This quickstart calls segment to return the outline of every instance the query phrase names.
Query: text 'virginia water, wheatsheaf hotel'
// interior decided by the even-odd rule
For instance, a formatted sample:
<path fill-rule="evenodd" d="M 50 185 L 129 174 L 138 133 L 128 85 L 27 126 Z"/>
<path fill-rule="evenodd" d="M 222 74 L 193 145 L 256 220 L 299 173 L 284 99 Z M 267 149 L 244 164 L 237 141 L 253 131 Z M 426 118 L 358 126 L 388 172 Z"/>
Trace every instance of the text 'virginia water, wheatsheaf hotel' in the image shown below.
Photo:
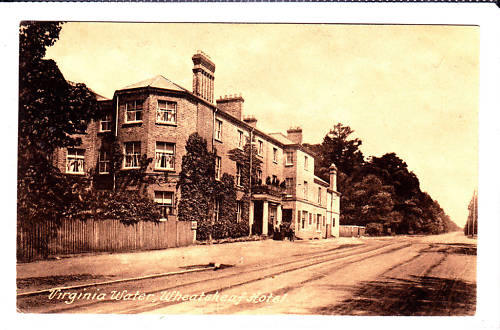
<path fill-rule="evenodd" d="M 336 187 L 336 169 L 334 165 L 330 168 L 329 183 L 314 175 L 315 156 L 302 145 L 302 130 L 298 127 L 288 129 L 287 134 L 277 133 L 266 134 L 257 128 L 257 118 L 243 116 L 243 97 L 239 95 L 226 96 L 214 101 L 214 81 L 215 65 L 205 53 L 199 52 L 193 56 L 193 87 L 191 92 L 160 75 L 128 86 L 116 91 L 112 100 L 96 95 L 104 112 L 101 121 L 90 123 L 86 133 L 81 135 L 82 143 L 79 147 L 57 150 L 55 157 L 56 165 L 67 175 L 85 175 L 91 167 L 97 172 L 96 188 L 101 189 L 110 189 L 110 169 L 111 149 L 109 136 L 123 147 L 123 159 L 122 170 L 138 168 L 140 156 L 144 154 L 153 159 L 146 171 L 147 175 L 154 176 L 168 172 L 171 179 L 166 182 L 149 184 L 144 192 L 161 206 L 163 218 L 176 219 L 176 203 L 181 195 L 176 186 L 188 137 L 195 132 L 207 140 L 209 150 L 216 150 L 215 175 L 218 180 L 223 172 L 235 176 L 238 204 L 237 221 L 242 221 L 241 216 L 243 189 L 240 185 L 243 165 L 229 158 L 228 151 L 242 147 L 251 140 L 257 151 L 257 156 L 263 163 L 252 188 L 248 220 L 252 234 L 268 235 L 268 228 L 278 227 L 282 222 L 290 222 L 298 238 L 312 238 L 339 237 L 339 194 Z M 281 185 L 265 185 L 266 182 L 286 182 Z M 219 216 L 217 202 L 214 209 L 214 217 Z"/>

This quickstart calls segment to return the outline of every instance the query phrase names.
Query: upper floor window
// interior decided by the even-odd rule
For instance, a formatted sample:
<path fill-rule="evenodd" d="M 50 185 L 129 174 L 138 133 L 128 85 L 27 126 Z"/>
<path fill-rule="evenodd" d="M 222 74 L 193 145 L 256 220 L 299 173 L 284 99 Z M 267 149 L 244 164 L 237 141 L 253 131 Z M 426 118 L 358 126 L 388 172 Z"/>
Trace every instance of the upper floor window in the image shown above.
<path fill-rule="evenodd" d="M 175 168 L 175 144 L 163 142 L 156 142 L 155 159 L 155 169 L 174 170 Z"/>
<path fill-rule="evenodd" d="M 111 127 L 112 117 L 110 114 L 107 114 L 100 122 L 100 132 L 107 132 L 111 131 Z"/>
<path fill-rule="evenodd" d="M 273 147 L 273 162 L 277 163 L 278 161 L 278 149 Z"/>
<path fill-rule="evenodd" d="M 321 187 L 318 187 L 318 204 L 321 204 L 322 198 L 321 199 L 322 192 Z"/>
<path fill-rule="evenodd" d="M 286 184 L 286 188 L 287 194 L 293 194 L 293 191 L 294 179 L 290 177 L 285 179 Z"/>
<path fill-rule="evenodd" d="M 125 123 L 129 123 L 142 122 L 143 101 L 136 100 L 132 101 L 126 102 L 120 106 L 125 112 Z"/>
<path fill-rule="evenodd" d="M 238 130 L 238 148 L 242 149 L 244 146 L 244 133 L 242 131 Z"/>
<path fill-rule="evenodd" d="M 304 161 L 304 169 L 307 170 L 308 170 L 308 156 L 305 156 Z"/>
<path fill-rule="evenodd" d="M 223 122 L 221 120 L 217 119 L 216 120 L 215 125 L 215 129 L 214 136 L 216 140 L 222 141 L 222 126 Z"/>
<path fill-rule="evenodd" d="M 293 151 L 287 151 L 286 154 L 286 165 L 293 165 Z"/>
<path fill-rule="evenodd" d="M 306 181 L 304 181 L 303 191 L 304 199 L 308 200 L 307 199 L 308 193 L 308 182 Z"/>
<path fill-rule="evenodd" d="M 257 179 L 259 184 L 263 183 L 262 182 L 262 170 L 258 169 L 256 173 L 257 175 Z"/>
<path fill-rule="evenodd" d="M 242 186 L 242 165 L 238 163 L 236 165 L 236 185 L 238 186 Z"/>
<path fill-rule="evenodd" d="M 176 123 L 176 102 L 165 101 L 163 100 L 158 100 L 157 109 L 157 114 L 156 119 L 157 123 L 161 123 L 174 124 Z"/>
<path fill-rule="evenodd" d="M 125 142 L 125 159 L 124 168 L 139 168 L 140 166 L 139 159 L 140 161 L 141 143 L 139 142 Z"/>
<path fill-rule="evenodd" d="M 220 180 L 221 168 L 221 157 L 217 156 L 216 156 L 215 161 L 215 178 L 216 180 Z"/>
<path fill-rule="evenodd" d="M 319 230 L 320 225 L 321 221 L 321 214 L 317 214 L 316 229 L 317 230 Z"/>
<path fill-rule="evenodd" d="M 312 225 L 312 213 L 309 213 L 309 225 Z"/>
<path fill-rule="evenodd" d="M 66 167 L 66 173 L 80 174 L 84 174 L 84 157 L 85 149 L 83 149 L 69 148 L 68 150 L 67 148 Z"/>
<path fill-rule="evenodd" d="M 99 173 L 102 174 L 109 174 L 110 172 L 110 155 L 109 151 L 103 150 L 101 150 L 99 154 L 99 167 L 98 165 Z"/>
<path fill-rule="evenodd" d="M 263 142 L 262 140 L 258 140 L 258 155 L 262 156 L 263 154 Z"/>
<path fill-rule="evenodd" d="M 173 192 L 159 191 L 155 191 L 155 197 L 154 201 L 160 206 L 161 219 L 166 219 L 168 215 L 173 215 L 174 213 L 174 194 Z"/>

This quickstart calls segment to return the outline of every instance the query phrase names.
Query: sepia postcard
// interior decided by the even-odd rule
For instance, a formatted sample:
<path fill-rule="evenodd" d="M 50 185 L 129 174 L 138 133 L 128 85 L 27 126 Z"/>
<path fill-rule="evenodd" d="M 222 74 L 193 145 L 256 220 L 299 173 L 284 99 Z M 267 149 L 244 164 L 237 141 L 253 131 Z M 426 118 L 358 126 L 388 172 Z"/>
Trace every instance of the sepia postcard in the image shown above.
<path fill-rule="evenodd" d="M 301 316 L 467 316 L 474 321 L 478 311 L 478 243 L 483 234 L 482 197 L 479 180 L 480 40 L 483 36 L 480 24 L 425 23 L 304 21 L 276 22 L 149 22 L 90 20 L 26 19 L 18 20 L 18 95 L 16 253 L 16 312 L 21 318 L 34 314 L 272 315 Z"/>

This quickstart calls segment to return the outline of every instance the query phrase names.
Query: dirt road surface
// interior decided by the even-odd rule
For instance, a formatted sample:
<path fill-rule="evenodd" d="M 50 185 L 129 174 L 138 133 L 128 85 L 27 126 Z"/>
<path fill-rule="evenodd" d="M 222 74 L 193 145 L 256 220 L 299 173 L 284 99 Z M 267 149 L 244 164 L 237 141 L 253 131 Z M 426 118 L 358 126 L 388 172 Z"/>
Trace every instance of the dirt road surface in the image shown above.
<path fill-rule="evenodd" d="M 329 240 L 291 243 L 274 258 L 271 244 L 268 257 L 261 262 L 257 259 L 250 263 L 227 265 L 222 264 L 220 269 L 107 285 L 64 290 L 32 296 L 18 298 L 18 310 L 22 312 L 45 313 L 119 313 L 192 314 L 299 314 L 334 315 L 474 315 L 476 307 L 476 241 L 465 237 L 460 232 L 434 236 L 412 236 L 380 238 L 363 238 L 363 244 L 339 244 Z"/>

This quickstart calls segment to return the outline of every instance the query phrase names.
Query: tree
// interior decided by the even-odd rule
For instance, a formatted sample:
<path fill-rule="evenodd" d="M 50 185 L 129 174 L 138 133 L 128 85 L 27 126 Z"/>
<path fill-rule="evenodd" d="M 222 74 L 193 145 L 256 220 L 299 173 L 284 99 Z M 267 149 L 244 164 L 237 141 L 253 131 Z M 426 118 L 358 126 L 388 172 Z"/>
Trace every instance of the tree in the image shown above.
<path fill-rule="evenodd" d="M 89 120 L 99 118 L 99 111 L 95 95 L 83 84 L 71 84 L 66 81 L 53 60 L 44 59 L 47 47 L 52 46 L 57 40 L 63 23 L 57 22 L 20 22 L 19 93 L 18 167 L 18 230 L 32 231 L 41 222 L 51 221 L 55 230 L 61 218 L 70 210 L 73 203 L 78 201 L 77 185 L 61 173 L 52 163 L 52 155 L 56 148 L 75 146 L 82 142 L 74 135 L 85 131 Z M 44 243 L 36 248 L 43 250 L 50 237 L 47 237 Z"/>
<path fill-rule="evenodd" d="M 262 180 L 258 178 L 258 173 L 261 169 L 262 161 L 257 155 L 258 153 L 256 147 L 251 143 L 247 143 L 242 150 L 238 148 L 233 149 L 228 152 L 229 158 L 241 166 L 241 180 L 240 185 L 243 189 L 243 195 L 241 200 L 242 206 L 241 222 L 248 224 L 249 222 L 249 211 L 251 199 L 251 191 L 252 187 L 262 184 Z M 252 227 L 252 232 L 255 233 L 259 231 Z M 251 182 L 249 181 L 251 176 Z"/>
<path fill-rule="evenodd" d="M 215 188 L 215 154 L 207 150 L 207 142 L 197 132 L 190 135 L 186 144 L 186 154 L 183 156 L 180 175 L 177 186 L 180 190 L 181 196 L 178 206 L 178 218 L 182 221 L 198 221 L 198 226 L 197 236 L 200 240 L 211 239 L 213 219 Z"/>

